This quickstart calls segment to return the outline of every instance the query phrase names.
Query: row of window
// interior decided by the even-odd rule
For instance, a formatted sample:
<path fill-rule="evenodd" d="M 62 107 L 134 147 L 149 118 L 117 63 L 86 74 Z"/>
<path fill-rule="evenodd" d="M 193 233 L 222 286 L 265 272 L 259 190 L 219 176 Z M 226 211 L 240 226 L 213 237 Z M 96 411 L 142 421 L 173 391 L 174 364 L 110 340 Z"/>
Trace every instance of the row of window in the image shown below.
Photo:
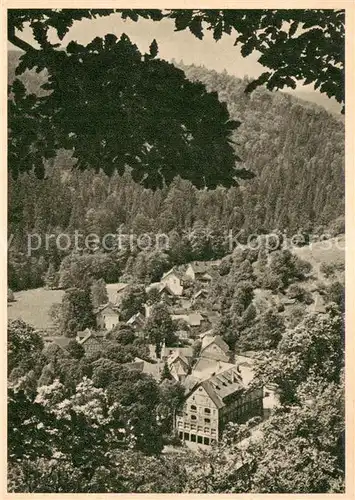
<path fill-rule="evenodd" d="M 204 418 L 204 422 L 207 424 L 210 424 L 211 423 L 211 419 L 209 418 Z M 196 415 L 192 415 L 190 416 L 191 420 L 195 421 L 197 420 L 197 416 Z"/>
<path fill-rule="evenodd" d="M 185 430 L 189 430 L 191 429 L 193 431 L 202 432 L 206 434 L 211 434 L 212 436 L 216 436 L 216 429 L 208 427 L 198 426 L 197 426 L 194 424 L 190 424 L 186 422 L 178 422 L 178 428 L 180 429 L 184 428 Z"/>
<path fill-rule="evenodd" d="M 197 412 L 197 408 L 196 405 L 192 405 L 191 404 L 190 409 L 192 412 Z M 204 413 L 207 414 L 211 414 L 211 409 L 209 408 L 204 408 Z"/>
<path fill-rule="evenodd" d="M 190 434 L 185 432 L 179 432 L 179 438 L 185 441 L 190 441 L 195 443 L 209 445 L 214 443 L 216 441 L 213 439 L 211 439 L 207 437 L 194 434 Z"/>

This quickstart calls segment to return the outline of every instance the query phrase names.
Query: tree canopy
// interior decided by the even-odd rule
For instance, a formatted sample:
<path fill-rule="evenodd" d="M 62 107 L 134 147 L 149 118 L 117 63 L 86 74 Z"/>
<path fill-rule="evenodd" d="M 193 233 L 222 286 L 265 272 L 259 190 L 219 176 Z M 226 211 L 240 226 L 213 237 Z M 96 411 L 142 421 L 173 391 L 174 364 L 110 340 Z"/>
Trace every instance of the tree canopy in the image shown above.
<path fill-rule="evenodd" d="M 159 59 L 157 42 L 153 40 L 148 54 L 141 54 L 124 33 L 119 40 L 113 35 L 95 39 L 85 47 L 72 41 L 65 50 L 48 40 L 48 31 L 53 28 L 61 41 L 75 21 L 109 15 L 115 12 L 134 21 L 143 18 L 158 21 L 167 18 L 174 22 L 176 31 L 188 30 L 201 40 L 208 29 L 217 42 L 225 35 L 234 35 L 244 57 L 255 51 L 260 52 L 259 63 L 269 69 L 246 87 L 247 93 L 264 83 L 269 90 L 287 87 L 295 88 L 297 79 L 309 84 L 344 104 L 344 10 L 180 10 L 125 10 L 61 9 L 23 10 L 9 10 L 8 23 L 8 40 L 25 52 L 17 69 L 17 75 L 33 67 L 38 72 L 46 68 L 49 81 L 41 87 L 47 92 L 40 97 L 26 93 L 24 86 L 17 79 L 12 86 L 12 99 L 9 106 L 9 167 L 13 174 L 34 169 L 40 178 L 45 174 L 44 159 L 52 158 L 60 147 L 73 150 L 79 168 L 101 168 L 108 173 L 130 166 L 134 179 L 152 188 L 170 183 L 176 174 L 190 180 L 198 187 L 230 186 L 239 178 L 249 178 L 252 174 L 247 169 L 235 167 L 238 157 L 231 143 L 233 131 L 238 128 L 239 122 L 230 118 L 225 104 L 219 103 L 216 93 L 208 93 L 201 83 L 186 81 L 184 73 L 171 64 Z M 36 49 L 19 37 L 18 32 L 28 23 L 40 48 Z"/>

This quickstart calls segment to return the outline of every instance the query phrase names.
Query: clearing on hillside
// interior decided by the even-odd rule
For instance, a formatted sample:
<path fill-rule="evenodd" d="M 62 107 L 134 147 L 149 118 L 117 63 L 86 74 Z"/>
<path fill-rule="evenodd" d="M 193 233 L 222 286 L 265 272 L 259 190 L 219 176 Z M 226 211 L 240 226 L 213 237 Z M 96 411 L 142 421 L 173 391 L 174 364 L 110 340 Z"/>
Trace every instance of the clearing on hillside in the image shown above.
<path fill-rule="evenodd" d="M 39 329 L 47 329 L 53 327 L 51 319 L 49 315 L 49 311 L 52 304 L 61 302 L 64 291 L 62 290 L 49 290 L 42 288 L 34 289 L 16 292 L 14 294 L 15 302 L 9 303 L 7 309 L 8 319 L 21 319 L 27 323 Z"/>

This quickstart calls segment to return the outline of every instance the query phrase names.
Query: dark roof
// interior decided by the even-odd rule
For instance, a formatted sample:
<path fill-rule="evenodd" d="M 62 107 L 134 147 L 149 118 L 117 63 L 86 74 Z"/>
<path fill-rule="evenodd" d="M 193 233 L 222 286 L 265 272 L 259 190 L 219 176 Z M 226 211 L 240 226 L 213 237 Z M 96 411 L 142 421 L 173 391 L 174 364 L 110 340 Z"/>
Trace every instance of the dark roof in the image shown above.
<path fill-rule="evenodd" d="M 67 347 L 70 341 L 75 340 L 74 338 L 70 338 L 62 336 L 56 336 L 58 337 L 50 336 L 46 336 L 48 337 L 43 337 L 43 340 L 46 342 L 51 342 L 56 344 L 60 347 L 64 349 Z"/>
<path fill-rule="evenodd" d="M 174 294 L 170 287 L 166 283 L 162 282 L 156 282 L 152 283 L 146 287 L 146 292 L 148 293 L 154 289 L 160 294 L 161 293 L 164 291 L 165 291 L 171 295 L 174 296 Z"/>
<path fill-rule="evenodd" d="M 141 313 L 139 312 L 135 314 L 126 322 L 129 325 L 136 322 L 137 320 L 144 323 L 145 319 L 144 315 Z"/>

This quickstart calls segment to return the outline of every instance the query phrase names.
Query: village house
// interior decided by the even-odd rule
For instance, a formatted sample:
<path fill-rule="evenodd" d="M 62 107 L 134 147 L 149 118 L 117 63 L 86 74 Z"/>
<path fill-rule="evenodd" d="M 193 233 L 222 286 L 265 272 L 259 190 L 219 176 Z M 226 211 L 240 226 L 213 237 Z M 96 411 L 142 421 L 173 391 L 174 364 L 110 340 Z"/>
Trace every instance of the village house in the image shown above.
<path fill-rule="evenodd" d="M 147 286 L 145 290 L 148 295 L 151 291 L 156 290 L 159 296 L 159 300 L 164 302 L 168 304 L 172 304 L 175 303 L 176 299 L 176 295 L 172 289 L 171 289 L 169 284 L 164 282 L 154 282 Z"/>
<path fill-rule="evenodd" d="M 184 314 L 172 314 L 171 316 L 172 320 L 178 321 L 179 320 L 186 322 L 190 327 L 194 327 L 202 325 L 200 324 L 206 319 L 198 312 L 190 312 L 192 313 Z"/>
<path fill-rule="evenodd" d="M 209 445 L 219 440 L 225 427 L 228 422 L 244 422 L 253 416 L 262 415 L 263 409 L 263 392 L 262 388 L 247 389 L 244 385 L 237 365 L 213 374 L 203 381 L 191 376 L 192 384 L 189 384 L 189 377 L 187 377 L 184 384 L 187 390 L 185 401 L 181 411 L 176 412 L 175 421 L 175 427 L 180 437 L 186 444 Z"/>
<path fill-rule="evenodd" d="M 45 336 L 43 337 L 44 345 L 46 346 L 53 343 L 55 344 L 63 350 L 66 351 L 66 349 L 70 341 L 74 339 L 63 336 Z"/>
<path fill-rule="evenodd" d="M 175 296 L 182 296 L 183 294 L 183 273 L 182 273 L 174 267 L 173 268 L 163 275 L 161 279 L 161 283 L 168 285 L 169 289 L 172 291 Z"/>
<path fill-rule="evenodd" d="M 114 285 L 110 285 L 110 287 L 109 300 L 113 302 L 115 305 L 119 305 L 121 302 L 124 295 L 124 292 L 129 285 L 128 283 L 118 283 Z M 111 291 L 112 288 L 112 293 Z"/>
<path fill-rule="evenodd" d="M 190 362 L 189 358 L 184 355 L 180 350 L 176 350 L 171 354 L 167 357 L 166 362 L 170 372 L 173 377 L 176 381 L 183 382 L 190 371 Z"/>
<path fill-rule="evenodd" d="M 158 361 L 161 360 L 165 362 L 167 358 L 176 352 L 179 352 L 187 358 L 189 363 L 193 355 L 193 350 L 191 346 L 178 347 L 174 347 L 166 346 L 164 342 L 163 342 L 160 355 L 160 359 L 156 357 L 156 350 L 154 344 L 148 344 L 149 352 L 149 356 L 150 358 Z"/>
<path fill-rule="evenodd" d="M 108 331 L 112 330 L 119 322 L 119 311 L 118 306 L 110 302 L 106 304 L 101 306 L 94 311 L 96 315 L 96 320 L 98 329 L 104 329 Z"/>
<path fill-rule="evenodd" d="M 189 329 L 178 329 L 175 333 L 176 337 L 180 340 L 185 341 L 189 339 L 190 337 L 190 333 Z"/>
<path fill-rule="evenodd" d="M 132 327 L 135 331 L 139 331 L 144 327 L 145 321 L 145 316 L 140 312 L 139 312 L 135 314 L 125 323 L 128 325 Z"/>
<path fill-rule="evenodd" d="M 254 357 L 255 353 L 251 352 L 245 354 L 247 355 L 235 355 L 235 363 L 237 364 L 241 374 L 244 385 L 248 386 L 254 378 L 255 368 L 254 369 L 255 363 Z M 270 383 L 263 388 L 263 415 L 264 419 L 269 417 L 274 407 L 279 405 L 279 389 L 277 385 L 272 383 Z"/>
<path fill-rule="evenodd" d="M 221 336 L 217 335 L 209 334 L 202 337 L 202 343 L 199 358 L 205 358 L 227 362 L 230 360 L 230 356 L 231 354 L 228 346 Z"/>
<path fill-rule="evenodd" d="M 145 363 L 141 358 L 137 357 L 132 361 L 127 363 L 124 363 L 123 366 L 125 366 L 130 369 L 140 371 L 138 372 L 143 372 Z"/>
<path fill-rule="evenodd" d="M 208 294 L 208 290 L 206 289 L 201 289 L 195 293 L 192 297 L 191 302 L 192 306 L 196 307 L 204 305 L 205 300 Z"/>
<path fill-rule="evenodd" d="M 85 354 L 88 355 L 101 351 L 102 350 L 105 337 L 105 332 L 97 332 L 89 331 L 86 336 L 85 336 L 78 341 L 83 347 L 85 351 Z"/>
<path fill-rule="evenodd" d="M 188 278 L 194 281 L 206 282 L 210 282 L 214 279 L 219 276 L 218 272 L 216 268 L 218 266 L 211 262 L 199 261 L 195 261 L 188 264 L 185 274 Z"/>
<path fill-rule="evenodd" d="M 192 301 L 190 298 L 186 297 L 180 297 L 178 302 L 179 306 L 182 310 L 186 310 L 190 309 L 192 305 Z"/>

